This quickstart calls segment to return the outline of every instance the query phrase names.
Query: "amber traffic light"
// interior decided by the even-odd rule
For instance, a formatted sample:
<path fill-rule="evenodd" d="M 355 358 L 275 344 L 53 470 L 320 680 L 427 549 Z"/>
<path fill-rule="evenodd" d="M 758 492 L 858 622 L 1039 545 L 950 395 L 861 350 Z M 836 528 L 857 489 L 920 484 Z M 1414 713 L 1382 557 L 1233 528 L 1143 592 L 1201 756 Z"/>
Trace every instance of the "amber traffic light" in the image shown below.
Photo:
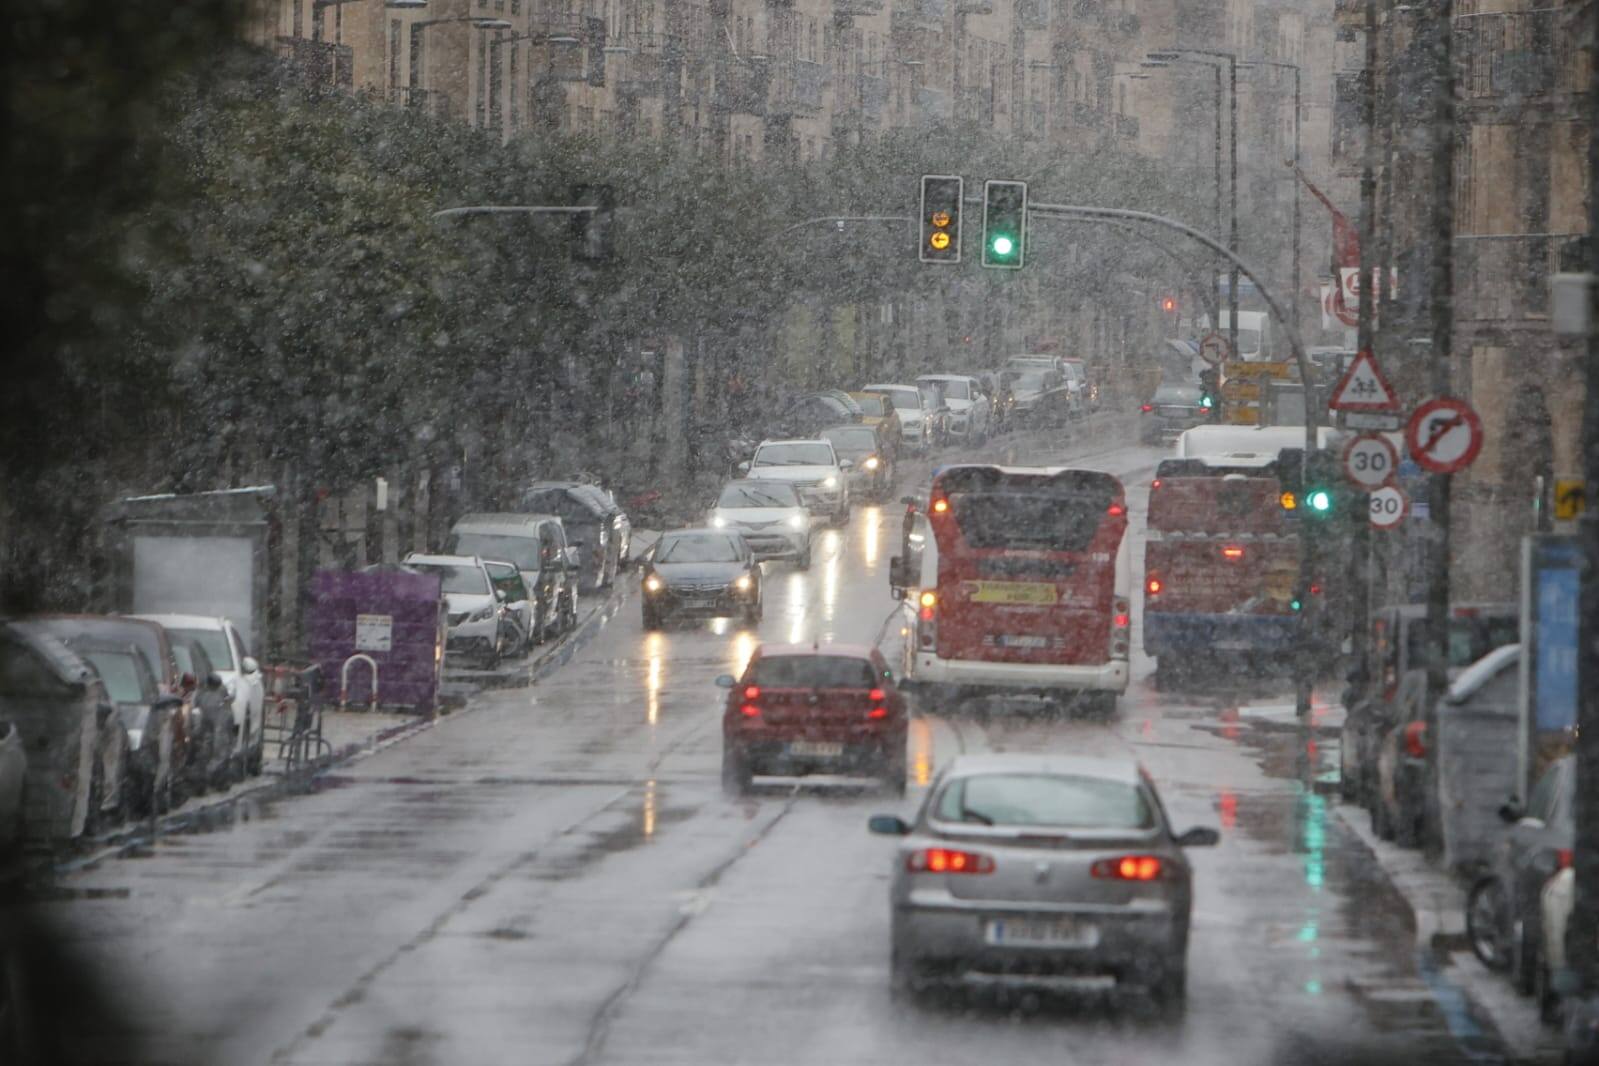
<path fill-rule="evenodd" d="M 919 256 L 921 262 L 940 263 L 959 263 L 961 255 L 961 203 L 963 192 L 963 179 L 957 176 L 937 175 L 924 175 L 921 182 Z"/>

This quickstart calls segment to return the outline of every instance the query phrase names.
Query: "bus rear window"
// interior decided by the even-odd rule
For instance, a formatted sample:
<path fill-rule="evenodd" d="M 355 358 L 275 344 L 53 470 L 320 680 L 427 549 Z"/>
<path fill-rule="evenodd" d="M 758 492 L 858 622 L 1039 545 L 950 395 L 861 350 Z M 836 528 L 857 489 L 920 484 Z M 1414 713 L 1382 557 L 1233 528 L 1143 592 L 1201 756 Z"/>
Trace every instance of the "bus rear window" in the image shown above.
<path fill-rule="evenodd" d="M 1028 549 L 1067 552 L 1085 551 L 1105 518 L 1110 497 L 1066 497 L 1018 492 L 952 494 L 950 498 L 956 523 L 962 537 L 974 549 Z"/>

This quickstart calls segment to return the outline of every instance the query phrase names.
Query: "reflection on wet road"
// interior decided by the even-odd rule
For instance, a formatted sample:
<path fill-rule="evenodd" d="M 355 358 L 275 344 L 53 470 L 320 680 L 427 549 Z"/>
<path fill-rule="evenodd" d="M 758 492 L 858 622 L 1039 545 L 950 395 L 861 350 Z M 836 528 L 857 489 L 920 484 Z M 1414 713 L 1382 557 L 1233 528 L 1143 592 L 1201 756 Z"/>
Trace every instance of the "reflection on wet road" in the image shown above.
<path fill-rule="evenodd" d="M 753 629 L 724 619 L 642 631 L 635 589 L 568 664 L 531 689 L 492 693 L 470 712 L 342 771 L 324 787 L 216 831 L 164 840 L 143 859 L 109 862 L 74 878 L 74 895 L 50 907 L 126 975 L 157 1054 L 173 1060 L 239 1063 L 522 1063 L 1209 1062 L 1233 1064 L 1404 1060 L 1435 1064 L 1496 1055 L 1496 1043 L 1464 1011 L 1440 1009 L 1436 978 L 1416 956 L 1404 911 L 1360 842 L 1332 815 L 1324 792 L 1331 718 L 1300 727 L 1285 691 L 1158 694 L 1140 679 L 1108 725 L 1002 706 L 913 720 L 908 734 L 911 793 L 903 803 L 854 782 L 775 783 L 736 803 L 719 792 L 721 673 L 740 673 L 758 641 L 899 640 L 885 574 L 899 529 L 898 504 L 858 508 L 849 527 L 822 534 L 809 572 L 768 566 L 764 620 Z M 941 764 L 957 752 L 986 750 L 1134 751 L 1161 785 L 1176 823 L 1220 826 L 1223 845 L 1197 852 L 1189 1011 L 1182 1021 L 1161 1024 L 1127 1004 L 990 995 L 906 1007 L 887 994 L 887 844 L 863 830 L 869 812 L 912 809 Z M 1137 529 L 1156 452 L 1099 445 L 1090 463 L 1126 479 Z M 1008 440 L 1011 462 L 1071 459 Z"/>

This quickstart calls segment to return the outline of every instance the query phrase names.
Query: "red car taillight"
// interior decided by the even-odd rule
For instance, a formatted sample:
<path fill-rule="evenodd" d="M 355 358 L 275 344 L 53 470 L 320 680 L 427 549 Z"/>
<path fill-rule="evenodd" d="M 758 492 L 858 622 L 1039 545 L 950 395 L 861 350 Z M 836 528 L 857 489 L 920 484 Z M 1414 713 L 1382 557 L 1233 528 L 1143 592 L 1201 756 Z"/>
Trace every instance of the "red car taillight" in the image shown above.
<path fill-rule="evenodd" d="M 1403 733 L 1403 741 L 1406 753 L 1412 758 L 1419 759 L 1426 758 L 1426 723 L 1417 721 L 1406 724 Z"/>
<path fill-rule="evenodd" d="M 1141 405 L 1140 409 L 1142 413 L 1150 413 L 1153 409 L 1153 405 L 1145 403 Z"/>
<path fill-rule="evenodd" d="M 871 704 L 867 717 L 874 720 L 885 719 L 888 715 L 888 710 L 884 702 L 886 698 L 886 692 L 881 689 L 871 689 L 868 694 L 868 698 Z"/>
<path fill-rule="evenodd" d="M 938 847 L 922 849 L 911 853 L 906 857 L 906 870 L 912 873 L 959 873 L 982 874 L 991 873 L 996 868 L 993 859 L 985 854 Z"/>
<path fill-rule="evenodd" d="M 1091 875 L 1096 878 L 1135 881 L 1154 881 L 1162 875 L 1163 867 L 1162 861 L 1157 856 L 1141 855 L 1131 855 L 1097 861 L 1090 869 Z"/>

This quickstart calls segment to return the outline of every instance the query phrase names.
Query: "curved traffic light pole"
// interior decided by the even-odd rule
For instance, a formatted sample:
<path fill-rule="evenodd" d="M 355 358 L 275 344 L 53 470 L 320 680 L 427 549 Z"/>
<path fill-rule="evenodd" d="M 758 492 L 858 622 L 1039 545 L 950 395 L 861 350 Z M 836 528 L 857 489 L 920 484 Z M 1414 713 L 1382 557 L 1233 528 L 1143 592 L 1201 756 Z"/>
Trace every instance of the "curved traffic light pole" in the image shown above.
<path fill-rule="evenodd" d="M 1031 202 L 1028 206 L 1029 213 L 1036 211 L 1044 218 L 1071 219 L 1114 219 L 1155 224 L 1179 232 L 1225 258 L 1234 268 L 1252 281 L 1287 336 L 1299 368 L 1304 391 L 1305 443 L 1301 459 L 1301 487 L 1309 489 L 1311 456 L 1317 450 L 1319 423 L 1312 368 L 1297 329 L 1281 303 L 1249 264 L 1214 238 L 1195 228 L 1164 216 L 1138 210 Z M 1311 687 L 1307 622 L 1309 616 L 1302 614 L 1300 628 L 1300 660 L 1296 675 L 1296 713 L 1302 718 L 1309 714 L 1311 703 Z M 1303 606 L 1308 604 L 1311 528 L 1304 527 L 1299 537 L 1299 571 L 1295 596 Z M 1235 313 L 1231 320 L 1236 328 L 1237 317 Z M 1232 288 L 1236 298 L 1236 282 Z"/>

